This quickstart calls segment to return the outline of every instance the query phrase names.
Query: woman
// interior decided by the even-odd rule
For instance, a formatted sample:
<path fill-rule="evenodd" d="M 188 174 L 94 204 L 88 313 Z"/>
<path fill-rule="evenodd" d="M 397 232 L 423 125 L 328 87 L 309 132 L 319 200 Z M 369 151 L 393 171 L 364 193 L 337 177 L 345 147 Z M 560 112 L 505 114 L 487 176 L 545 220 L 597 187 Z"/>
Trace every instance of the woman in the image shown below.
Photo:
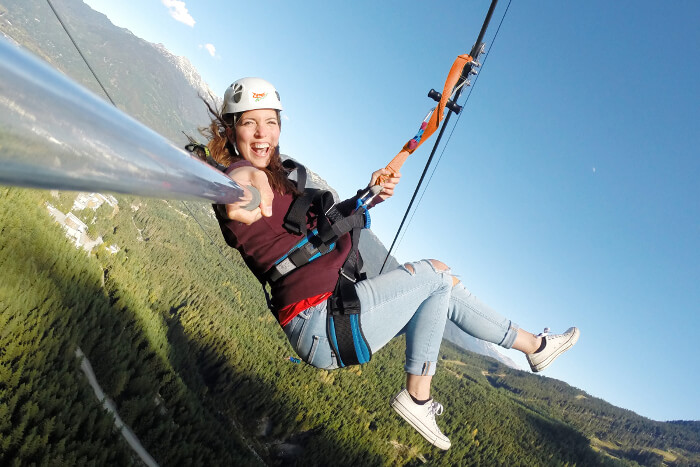
<path fill-rule="evenodd" d="M 271 307 L 295 351 L 307 364 L 332 370 L 342 364 L 327 318 L 329 304 L 339 281 L 339 273 L 349 255 L 355 254 L 350 234 L 340 235 L 329 252 L 271 281 L 270 272 L 285 254 L 295 249 L 301 237 L 285 228 L 285 218 L 293 202 L 302 195 L 290 178 L 279 156 L 282 106 L 277 92 L 271 84 L 259 78 L 244 78 L 233 83 L 226 91 L 221 113 L 209 106 L 213 119 L 205 134 L 209 137 L 208 148 L 215 161 L 228 167 L 226 173 L 240 185 L 256 187 L 261 194 L 260 204 L 246 209 L 247 202 L 217 206 L 215 211 L 227 243 L 238 250 L 253 273 L 263 282 L 271 282 Z M 391 400 L 392 407 L 425 438 L 440 449 L 449 449 L 450 441 L 437 426 L 434 416 L 442 413 L 442 406 L 430 398 L 430 390 L 446 320 L 450 320 L 467 333 L 480 339 L 524 352 L 533 372 L 541 371 L 577 341 L 580 332 L 574 327 L 559 335 L 533 334 L 525 331 L 481 302 L 465 288 L 444 263 L 436 260 L 425 260 L 405 265 L 380 276 L 350 284 L 359 302 L 360 334 L 371 351 L 376 352 L 400 333 L 406 336 L 406 387 Z M 378 185 L 382 188 L 367 208 L 392 197 L 401 175 L 381 168 L 371 175 L 370 186 Z M 344 216 L 351 215 L 358 204 L 359 195 L 337 204 L 334 208 Z M 308 229 L 318 228 L 324 213 L 318 210 L 308 212 L 305 219 Z"/>

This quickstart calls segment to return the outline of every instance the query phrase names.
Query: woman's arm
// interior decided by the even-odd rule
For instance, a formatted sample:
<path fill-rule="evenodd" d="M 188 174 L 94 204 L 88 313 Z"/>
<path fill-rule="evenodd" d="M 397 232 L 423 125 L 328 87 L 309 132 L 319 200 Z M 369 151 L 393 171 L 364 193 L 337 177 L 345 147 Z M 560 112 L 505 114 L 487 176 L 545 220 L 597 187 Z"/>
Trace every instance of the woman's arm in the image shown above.
<path fill-rule="evenodd" d="M 374 198 L 370 204 L 369 208 L 373 207 L 393 196 L 395 187 L 399 182 L 401 175 L 400 173 L 392 173 L 389 169 L 383 168 L 372 173 L 370 182 L 366 188 L 359 190 L 353 197 L 340 202 L 335 205 L 337 210 L 344 215 L 349 215 L 355 210 L 359 196 L 368 188 L 376 185 L 378 180 L 382 189 Z"/>

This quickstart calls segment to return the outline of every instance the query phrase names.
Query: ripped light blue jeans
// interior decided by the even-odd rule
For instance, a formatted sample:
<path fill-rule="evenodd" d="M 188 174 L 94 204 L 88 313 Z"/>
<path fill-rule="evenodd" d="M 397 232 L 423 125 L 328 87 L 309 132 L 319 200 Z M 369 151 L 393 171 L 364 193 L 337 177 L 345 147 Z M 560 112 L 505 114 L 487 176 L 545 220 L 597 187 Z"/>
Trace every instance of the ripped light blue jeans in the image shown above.
<path fill-rule="evenodd" d="M 453 322 L 463 331 L 475 337 L 511 349 L 517 335 L 518 326 L 480 301 L 466 289 L 461 282 L 453 286 L 451 272 L 437 269 L 428 259 L 413 263 L 409 263 L 385 274 L 357 283 L 356 289 L 361 305 L 361 322 L 362 330 L 371 349 L 375 353 L 395 337 L 402 334 L 406 335 L 406 351 L 405 372 L 415 375 L 434 375 L 440 347 L 447 319 Z M 326 317 L 326 301 L 299 314 L 284 327 L 284 331 L 298 356 L 312 366 L 327 369 L 338 368 L 336 358 L 330 346 L 327 336 Z"/>

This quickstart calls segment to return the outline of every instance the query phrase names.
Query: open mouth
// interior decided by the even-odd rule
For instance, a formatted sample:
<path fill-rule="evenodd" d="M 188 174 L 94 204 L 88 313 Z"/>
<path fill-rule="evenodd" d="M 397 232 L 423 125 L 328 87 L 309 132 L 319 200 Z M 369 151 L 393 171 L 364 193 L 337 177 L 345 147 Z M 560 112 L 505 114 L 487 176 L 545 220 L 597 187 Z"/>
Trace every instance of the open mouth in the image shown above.
<path fill-rule="evenodd" d="M 270 151 L 270 144 L 268 143 L 252 143 L 251 148 L 252 152 L 258 157 L 266 157 L 269 155 Z"/>

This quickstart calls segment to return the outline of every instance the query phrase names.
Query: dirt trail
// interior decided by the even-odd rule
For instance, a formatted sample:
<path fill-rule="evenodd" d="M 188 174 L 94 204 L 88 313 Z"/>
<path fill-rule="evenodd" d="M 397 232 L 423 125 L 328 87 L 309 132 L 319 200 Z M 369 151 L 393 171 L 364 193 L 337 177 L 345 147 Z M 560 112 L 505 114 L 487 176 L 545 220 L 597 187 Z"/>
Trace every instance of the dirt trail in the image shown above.
<path fill-rule="evenodd" d="M 148 467 L 158 467 L 156 461 L 152 458 L 141 444 L 138 439 L 128 426 L 124 424 L 117 412 L 116 407 L 112 401 L 106 397 L 96 378 L 90 363 L 83 353 L 80 348 L 76 348 L 76 355 L 81 361 L 81 367 L 94 391 L 96 396 L 107 410 L 112 413 L 115 418 L 115 426 L 120 431 L 127 442 L 135 452 Z"/>

